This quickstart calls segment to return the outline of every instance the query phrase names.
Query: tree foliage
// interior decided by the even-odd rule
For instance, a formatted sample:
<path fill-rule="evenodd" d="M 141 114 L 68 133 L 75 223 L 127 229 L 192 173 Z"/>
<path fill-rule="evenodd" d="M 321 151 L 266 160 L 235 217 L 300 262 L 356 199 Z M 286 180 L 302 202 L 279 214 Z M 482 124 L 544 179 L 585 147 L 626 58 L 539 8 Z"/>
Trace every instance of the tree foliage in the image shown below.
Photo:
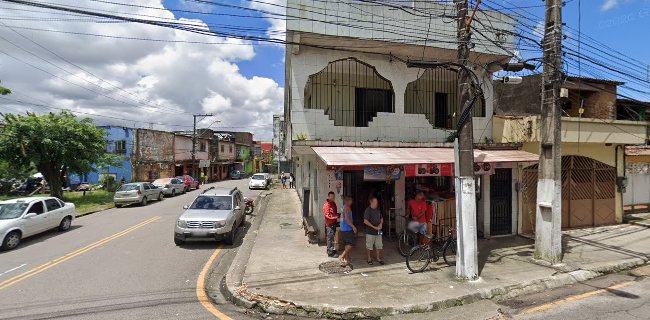
<path fill-rule="evenodd" d="M 39 115 L 32 113 L 25 115 L 2 114 L 4 127 L 0 133 L 0 158 L 14 165 L 23 167 L 32 166 L 42 173 L 50 186 L 52 196 L 61 197 L 62 193 L 63 177 L 66 172 L 87 173 L 93 170 L 92 164 L 100 162 L 106 151 L 105 131 L 95 127 L 90 119 L 79 119 L 69 112 L 62 112 Z"/>
<path fill-rule="evenodd" d="M 8 89 L 1 86 L 0 87 L 0 95 L 7 95 L 11 93 L 11 90 Z"/>

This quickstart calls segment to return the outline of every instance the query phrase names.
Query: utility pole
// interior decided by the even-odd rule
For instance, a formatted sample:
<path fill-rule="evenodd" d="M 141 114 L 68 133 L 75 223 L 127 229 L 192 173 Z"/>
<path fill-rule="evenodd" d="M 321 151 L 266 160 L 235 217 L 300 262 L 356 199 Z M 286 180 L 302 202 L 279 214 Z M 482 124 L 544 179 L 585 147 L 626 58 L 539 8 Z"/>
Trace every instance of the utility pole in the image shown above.
<path fill-rule="evenodd" d="M 465 66 L 459 69 L 458 73 L 459 103 L 461 107 L 461 114 L 469 115 L 466 121 L 459 121 L 458 135 L 454 143 L 456 159 L 455 177 L 456 175 L 456 205 L 457 244 L 458 242 L 456 273 L 457 277 L 461 279 L 474 280 L 478 278 L 476 203 L 474 167 L 473 140 L 473 128 L 471 112 L 467 109 L 473 107 L 470 99 L 472 83 L 470 72 L 469 57 L 470 53 L 469 44 L 471 36 L 470 27 L 472 17 L 468 17 L 468 0 L 455 0 L 457 13 L 458 64 Z M 477 0 L 477 6 L 481 2 Z"/>
<path fill-rule="evenodd" d="M 196 175 L 196 127 L 197 117 L 203 117 L 214 116 L 211 114 L 197 114 L 193 115 L 193 126 L 192 145 L 192 149 L 191 153 L 192 161 L 192 177 L 194 178 L 198 177 Z"/>
<path fill-rule="evenodd" d="M 561 229 L 561 203 L 561 116 L 560 95 L 562 72 L 562 0 L 546 0 L 545 31 L 543 43 L 544 57 L 544 68 L 542 84 L 542 97 L 540 131 L 540 153 L 538 175 L 536 217 L 535 249 L 534 257 L 552 264 L 558 263 L 562 260 Z"/>

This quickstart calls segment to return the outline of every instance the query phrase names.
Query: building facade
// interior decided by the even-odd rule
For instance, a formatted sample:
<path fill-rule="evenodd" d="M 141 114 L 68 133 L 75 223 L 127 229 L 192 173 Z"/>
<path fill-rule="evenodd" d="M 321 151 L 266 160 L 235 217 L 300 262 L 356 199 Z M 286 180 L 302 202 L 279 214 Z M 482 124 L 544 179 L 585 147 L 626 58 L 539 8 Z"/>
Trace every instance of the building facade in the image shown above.
<path fill-rule="evenodd" d="M 111 175 L 118 183 L 123 178 L 129 183 L 132 179 L 132 169 L 131 156 L 134 142 L 133 129 L 125 127 L 113 126 L 97 126 L 101 129 L 104 130 L 106 134 L 105 138 L 107 143 L 107 153 L 114 154 L 118 156 L 122 159 L 121 166 L 100 168 L 94 165 L 94 170 L 86 174 L 69 173 L 68 178 L 69 185 L 73 187 L 83 182 L 94 184 L 100 184 L 106 175 Z"/>
<path fill-rule="evenodd" d="M 272 159 L 271 172 L 278 173 L 284 171 L 286 172 L 291 171 L 287 158 L 288 152 L 287 148 L 290 144 L 286 142 L 286 127 L 284 117 L 283 115 L 279 115 L 275 114 L 277 115 L 273 115 L 273 124 L 272 155 Z"/>
<path fill-rule="evenodd" d="M 623 83 L 607 80 L 571 77 L 567 77 L 562 86 L 561 103 L 564 115 L 561 120 L 562 160 L 562 228 L 569 228 L 604 225 L 621 223 L 623 218 L 623 200 L 625 168 L 625 145 L 644 144 L 646 137 L 646 125 L 644 121 L 621 120 L 617 111 L 617 86 Z M 522 84 L 514 86 L 498 83 L 494 85 L 496 108 L 493 127 L 493 137 L 496 142 L 522 144 L 522 149 L 531 153 L 539 154 L 540 146 L 539 142 L 542 75 L 524 77 Z M 537 195 L 537 164 L 523 165 L 518 166 L 518 174 L 521 181 L 517 195 L 519 206 L 519 233 L 530 234 L 535 231 L 536 199 Z"/>
<path fill-rule="evenodd" d="M 354 214 L 362 214 L 370 195 L 378 197 L 387 223 L 386 233 L 399 232 L 404 222 L 396 216 L 406 214 L 406 202 L 422 189 L 438 209 L 438 234 L 446 227 L 455 225 L 454 156 L 451 141 L 457 125 L 459 112 L 458 73 L 452 68 L 427 69 L 411 68 L 406 63 L 410 57 L 431 61 L 455 61 L 457 53 L 454 43 L 456 36 L 456 24 L 445 23 L 444 19 L 419 15 L 419 10 L 438 10 L 456 14 L 453 5 L 430 2 L 414 2 L 414 8 L 403 7 L 398 11 L 393 7 L 347 0 L 314 2 L 301 0 L 289 0 L 287 13 L 300 18 L 287 21 L 287 38 L 294 42 L 286 47 L 285 111 L 283 117 L 274 117 L 274 147 L 281 158 L 285 149 L 296 178 L 298 195 L 303 203 L 303 215 L 313 217 L 323 240 L 325 223 L 321 210 L 329 191 L 335 192 L 338 203 L 344 194 L 355 197 Z M 510 144 L 501 150 L 490 148 L 475 151 L 476 171 L 480 181 L 494 180 L 499 189 L 509 191 L 482 197 L 486 185 L 479 181 L 479 199 L 477 217 L 480 234 L 490 234 L 482 226 L 493 204 L 510 208 L 498 234 L 512 234 L 516 232 L 516 195 L 517 173 L 513 171 L 521 161 L 535 162 L 535 156 Z M 482 96 L 478 98 L 472 112 L 474 142 L 489 142 L 492 134 L 493 94 L 491 76 L 499 62 L 506 63 L 511 57 L 506 48 L 514 47 L 513 38 L 481 29 L 482 34 L 499 43 L 492 46 L 489 41 L 479 41 L 472 50 L 470 61 L 481 84 Z M 497 29 L 514 30 L 514 20 L 500 13 L 478 11 L 477 17 L 494 25 Z M 403 24 L 387 24 L 386 21 L 407 21 L 415 27 L 426 30 L 429 23 L 436 31 L 436 41 L 426 41 L 417 35 L 404 32 Z M 327 22 L 316 22 L 318 10 L 327 10 L 329 16 L 343 16 L 336 26 Z M 360 49 L 351 51 L 333 49 L 342 46 Z M 284 134 L 286 149 L 278 140 Z M 359 215 L 354 221 L 364 221 Z"/>
<path fill-rule="evenodd" d="M 175 133 L 148 129 L 134 129 L 134 133 L 132 159 L 132 177 L 133 181 L 152 181 L 159 178 L 166 178 L 175 176 Z"/>
<path fill-rule="evenodd" d="M 175 175 L 194 175 L 198 179 L 203 174 L 207 176 L 210 166 L 210 139 L 199 137 L 196 138 L 195 155 L 194 163 L 192 159 L 193 141 L 192 136 L 180 133 L 176 133 L 174 139 L 175 169 Z"/>

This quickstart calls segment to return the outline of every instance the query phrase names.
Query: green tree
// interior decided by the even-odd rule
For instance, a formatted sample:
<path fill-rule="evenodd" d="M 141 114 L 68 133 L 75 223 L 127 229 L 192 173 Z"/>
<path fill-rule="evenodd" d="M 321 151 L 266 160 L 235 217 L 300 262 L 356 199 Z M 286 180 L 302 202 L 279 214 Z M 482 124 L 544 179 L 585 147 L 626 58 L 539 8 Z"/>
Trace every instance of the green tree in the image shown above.
<path fill-rule="evenodd" d="M 90 119 L 78 119 L 72 114 L 67 112 L 38 115 L 31 113 L 24 115 L 2 114 L 4 127 L 0 133 L 0 158 L 17 166 L 28 166 L 32 165 L 43 174 L 51 189 L 51 196 L 62 197 L 63 176 L 65 172 L 87 173 L 93 170 L 92 164 L 99 162 L 106 151 L 105 131 L 95 127 Z"/>
<path fill-rule="evenodd" d="M 0 95 L 7 95 L 11 93 L 11 90 L 8 89 L 1 86 L 0 87 Z"/>

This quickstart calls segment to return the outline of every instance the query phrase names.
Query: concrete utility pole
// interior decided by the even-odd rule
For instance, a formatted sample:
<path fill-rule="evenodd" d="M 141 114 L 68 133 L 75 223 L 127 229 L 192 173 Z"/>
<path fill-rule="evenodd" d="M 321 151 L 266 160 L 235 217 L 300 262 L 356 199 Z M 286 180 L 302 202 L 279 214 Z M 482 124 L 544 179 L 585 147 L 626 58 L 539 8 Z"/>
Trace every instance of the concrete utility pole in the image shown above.
<path fill-rule="evenodd" d="M 456 182 L 456 205 L 457 243 L 458 243 L 456 272 L 457 278 L 473 280 L 478 278 L 477 240 L 476 215 L 476 203 L 473 146 L 473 127 L 471 113 L 463 126 L 459 128 L 458 135 L 455 141 L 456 166 L 455 170 Z M 468 15 L 468 0 L 456 0 L 458 35 L 458 63 L 466 67 L 458 70 L 459 103 L 462 113 L 471 111 L 466 109 L 471 108 L 470 95 L 471 85 L 470 68 L 468 60 L 470 55 L 469 42 L 471 37 L 470 28 L 471 19 Z M 481 2 L 477 0 L 477 6 Z"/>
<path fill-rule="evenodd" d="M 203 117 L 214 116 L 211 114 L 197 114 L 193 115 L 193 126 L 192 145 L 192 149 L 191 153 L 192 159 L 192 177 L 196 178 L 196 127 L 197 117 Z"/>
<path fill-rule="evenodd" d="M 546 0 L 545 33 L 543 42 L 544 58 L 544 67 L 542 89 L 542 97 L 540 131 L 540 151 L 537 192 L 535 249 L 534 257 L 555 264 L 562 261 L 561 228 L 562 211 L 561 206 L 561 116 L 560 95 L 562 71 L 562 29 L 561 0 Z"/>

